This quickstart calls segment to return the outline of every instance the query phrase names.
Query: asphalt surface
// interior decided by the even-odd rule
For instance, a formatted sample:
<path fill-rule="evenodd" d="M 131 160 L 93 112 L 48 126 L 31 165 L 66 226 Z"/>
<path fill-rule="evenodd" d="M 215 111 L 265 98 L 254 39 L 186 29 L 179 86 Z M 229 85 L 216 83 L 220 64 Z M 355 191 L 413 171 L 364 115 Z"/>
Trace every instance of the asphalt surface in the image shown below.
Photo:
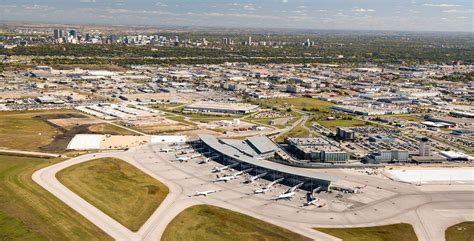
<path fill-rule="evenodd" d="M 204 165 L 198 165 L 193 161 L 182 163 L 170 161 L 173 154 L 159 152 L 160 146 L 144 145 L 125 152 L 113 152 L 83 155 L 45 168 L 34 173 L 33 180 L 99 227 L 116 240 L 159 240 L 167 225 L 175 216 L 188 207 L 199 204 L 214 205 L 246 214 L 288 229 L 316 240 L 338 240 L 338 239 L 311 229 L 313 227 L 358 227 L 382 225 L 404 222 L 412 224 L 420 241 L 444 241 L 444 230 L 451 225 L 466 221 L 474 221 L 474 186 L 464 191 L 450 191 L 438 190 L 431 192 L 423 192 L 414 185 L 396 182 L 376 177 L 357 175 L 331 169 L 330 173 L 351 182 L 376 186 L 395 194 L 354 208 L 349 208 L 343 211 L 333 211 L 318 209 L 314 207 L 304 208 L 295 205 L 297 201 L 270 201 L 272 193 L 260 196 L 250 194 L 254 187 L 234 181 L 227 183 L 211 183 L 216 175 L 210 173 L 212 162 Z M 125 227 L 82 199 L 60 183 L 55 176 L 57 172 L 72 165 L 102 157 L 116 157 L 128 162 L 168 186 L 170 193 L 160 206 L 137 232 L 132 232 Z M 204 197 L 187 197 L 193 192 L 206 190 L 220 190 L 220 192 Z"/>

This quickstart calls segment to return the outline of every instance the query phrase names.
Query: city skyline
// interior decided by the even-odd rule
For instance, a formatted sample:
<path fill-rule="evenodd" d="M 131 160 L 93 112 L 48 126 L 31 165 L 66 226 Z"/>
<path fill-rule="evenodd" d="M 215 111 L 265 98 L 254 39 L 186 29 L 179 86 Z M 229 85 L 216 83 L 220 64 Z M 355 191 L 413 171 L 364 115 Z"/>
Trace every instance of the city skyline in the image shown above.
<path fill-rule="evenodd" d="M 0 4 L 0 21 L 20 21 L 68 24 L 86 24 L 164 26 L 176 27 L 180 26 L 193 27 L 264 28 L 315 29 L 326 30 L 382 30 L 405 31 L 450 31 L 473 32 L 473 7 L 470 1 L 457 0 L 451 1 L 391 1 L 358 0 L 343 1 L 271 0 L 257 1 L 253 0 L 235 1 L 218 1 L 214 0 L 194 1 L 174 1 L 166 0 L 154 1 L 142 0 L 138 1 L 90 0 L 83 0 L 63 2 L 55 0 L 21 1 L 2 0 Z"/>

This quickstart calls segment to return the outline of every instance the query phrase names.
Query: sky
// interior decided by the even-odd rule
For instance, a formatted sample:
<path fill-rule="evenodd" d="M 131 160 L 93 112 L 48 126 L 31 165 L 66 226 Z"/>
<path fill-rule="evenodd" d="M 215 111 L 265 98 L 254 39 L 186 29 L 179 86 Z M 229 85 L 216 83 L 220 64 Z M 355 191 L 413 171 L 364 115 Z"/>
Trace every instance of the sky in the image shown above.
<path fill-rule="evenodd" d="M 252 28 L 281 28 L 327 30 L 384 30 L 407 31 L 453 31 L 474 32 L 474 0 L 437 0 L 433 1 L 425 0 L 154 0 L 29 0 L 0 0 L 0 20 L 55 23 L 64 23 L 149 26 L 164 27 L 168 26 L 205 27 Z"/>

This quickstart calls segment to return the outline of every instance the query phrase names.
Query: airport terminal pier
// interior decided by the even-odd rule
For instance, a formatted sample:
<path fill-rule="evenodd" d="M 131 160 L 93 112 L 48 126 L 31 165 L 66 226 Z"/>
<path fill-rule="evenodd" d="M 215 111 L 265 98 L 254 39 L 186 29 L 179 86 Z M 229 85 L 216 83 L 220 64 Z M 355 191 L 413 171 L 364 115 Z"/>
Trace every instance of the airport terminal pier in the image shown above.
<path fill-rule="evenodd" d="M 320 186 L 320 190 L 328 190 L 331 183 L 337 181 L 336 177 L 296 167 L 286 165 L 270 161 L 264 159 L 263 156 L 268 156 L 275 151 L 277 147 L 266 137 L 250 138 L 244 141 L 238 140 L 231 140 L 219 139 L 211 135 L 199 135 L 199 138 L 189 143 L 194 149 L 203 155 L 225 166 L 234 164 L 233 169 L 244 170 L 251 168 L 250 174 L 254 176 L 264 173 L 268 173 L 261 178 L 273 181 L 281 178 L 285 178 L 279 183 L 289 186 L 293 186 L 300 183 L 304 183 L 301 189 L 308 191 L 312 191 Z"/>

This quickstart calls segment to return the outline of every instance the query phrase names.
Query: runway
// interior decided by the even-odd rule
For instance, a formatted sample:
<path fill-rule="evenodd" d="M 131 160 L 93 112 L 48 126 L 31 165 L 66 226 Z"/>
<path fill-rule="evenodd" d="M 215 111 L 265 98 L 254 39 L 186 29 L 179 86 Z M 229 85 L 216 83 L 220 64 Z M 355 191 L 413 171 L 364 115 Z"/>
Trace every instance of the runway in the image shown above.
<path fill-rule="evenodd" d="M 214 183 L 210 182 L 214 176 L 210 172 L 210 166 L 203 165 L 197 166 L 194 162 L 188 163 L 171 162 L 164 154 L 159 152 L 159 146 L 146 145 L 123 152 L 112 152 L 83 155 L 42 169 L 33 174 L 33 180 L 92 222 L 116 240 L 159 240 L 167 225 L 175 216 L 188 207 L 199 204 L 207 204 L 221 207 L 246 214 L 288 229 L 316 240 L 338 240 L 337 238 L 312 230 L 312 227 L 356 227 L 382 225 L 403 222 L 412 224 L 420 241 L 444 241 L 444 230 L 453 224 L 469 220 L 474 222 L 474 189 L 461 191 L 448 191 L 438 190 L 430 192 L 423 192 L 413 185 L 367 176 L 358 176 L 340 172 L 340 178 L 378 186 L 395 194 L 355 208 L 350 208 L 343 211 L 332 211 L 313 208 L 301 208 L 285 201 L 277 202 L 269 200 L 271 194 L 259 196 L 249 194 L 254 187 L 236 182 L 222 183 Z M 60 170 L 79 163 L 102 157 L 114 157 L 124 160 L 168 186 L 170 192 L 164 201 L 141 228 L 138 232 L 132 232 L 75 194 L 59 182 L 55 176 Z M 223 190 L 205 197 L 188 197 L 188 194 L 206 190 Z"/>

